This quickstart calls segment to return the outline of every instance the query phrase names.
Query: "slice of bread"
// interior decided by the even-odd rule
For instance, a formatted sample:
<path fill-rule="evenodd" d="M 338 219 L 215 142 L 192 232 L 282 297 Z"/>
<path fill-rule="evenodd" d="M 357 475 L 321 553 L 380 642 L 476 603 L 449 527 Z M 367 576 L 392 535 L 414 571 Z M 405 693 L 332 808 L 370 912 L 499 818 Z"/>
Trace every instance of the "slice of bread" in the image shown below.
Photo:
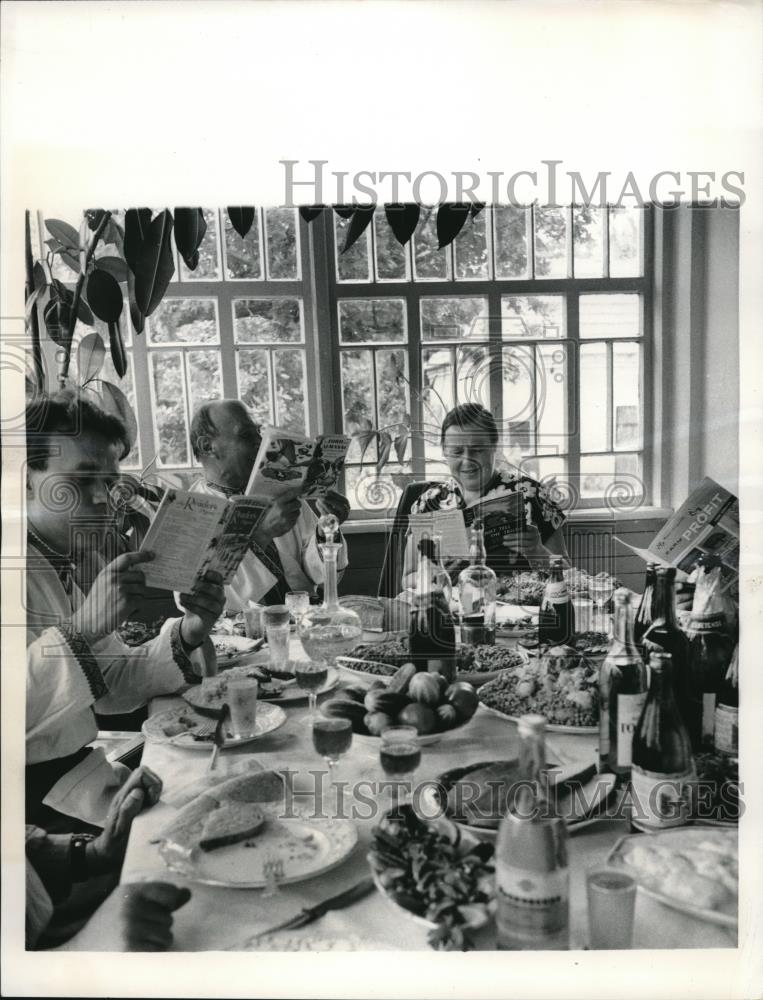
<path fill-rule="evenodd" d="M 261 830 L 266 820 L 265 814 L 259 806 L 251 803 L 236 801 L 230 801 L 221 805 L 208 816 L 201 832 L 199 847 L 205 851 L 211 851 L 215 849 L 237 843 L 253 836 Z"/>

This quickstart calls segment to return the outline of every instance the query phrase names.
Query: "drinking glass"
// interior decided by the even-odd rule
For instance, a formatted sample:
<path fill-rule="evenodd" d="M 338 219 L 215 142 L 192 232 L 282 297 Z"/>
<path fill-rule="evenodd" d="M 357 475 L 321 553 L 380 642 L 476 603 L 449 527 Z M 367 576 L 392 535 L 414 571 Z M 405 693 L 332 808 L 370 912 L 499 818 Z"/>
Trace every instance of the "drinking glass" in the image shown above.
<path fill-rule="evenodd" d="M 307 691 L 309 702 L 309 711 L 311 720 L 315 723 L 318 690 L 325 684 L 328 676 L 328 664 L 324 661 L 299 661 L 294 661 L 294 671 L 296 684 L 302 690 Z"/>
<path fill-rule="evenodd" d="M 227 697 L 230 712 L 230 725 L 232 734 L 235 739 L 241 739 L 256 735 L 256 711 L 257 705 L 258 683 L 256 679 L 247 677 L 228 680 Z"/>
<path fill-rule="evenodd" d="M 396 726 L 385 729 L 381 735 L 380 761 L 385 775 L 397 782 L 395 792 L 395 803 L 399 805 L 402 797 L 401 792 L 403 785 L 407 783 L 412 787 L 413 776 L 421 761 L 421 751 L 417 728 L 410 726 Z"/>
<path fill-rule="evenodd" d="M 309 593 L 305 591 L 288 592 L 285 596 L 285 605 L 289 610 L 297 626 L 299 626 L 302 616 L 308 611 L 310 606 Z"/>
<path fill-rule="evenodd" d="M 589 947 L 594 950 L 628 949 L 632 947 L 634 915 L 637 883 L 633 877 L 620 869 L 604 867 L 591 868 L 587 873 L 587 887 L 589 930 Z"/>
<path fill-rule="evenodd" d="M 245 632 L 246 637 L 253 639 L 261 638 L 263 634 L 262 614 L 263 608 L 250 602 L 250 606 L 245 609 L 243 613 Z"/>
<path fill-rule="evenodd" d="M 596 618 L 597 622 L 595 630 L 604 632 L 608 634 L 610 630 L 609 622 L 604 614 L 603 608 L 611 598 L 615 590 L 614 579 L 608 574 L 602 573 L 589 580 L 589 593 L 595 604 L 597 611 Z"/>
<path fill-rule="evenodd" d="M 269 627 L 288 627 L 290 623 L 290 613 L 286 605 L 273 605 L 264 607 L 261 612 L 263 627 L 267 629 Z"/>
<path fill-rule="evenodd" d="M 325 759 L 329 769 L 330 780 L 333 781 L 333 767 L 338 761 L 351 747 L 353 733 L 351 720 L 341 718 L 316 718 L 313 723 L 312 732 L 314 749 Z"/>
<path fill-rule="evenodd" d="M 270 666 L 276 669 L 283 669 L 284 665 L 288 659 L 289 653 L 289 646 L 290 630 L 288 626 L 269 626 L 265 628 L 268 645 Z"/>

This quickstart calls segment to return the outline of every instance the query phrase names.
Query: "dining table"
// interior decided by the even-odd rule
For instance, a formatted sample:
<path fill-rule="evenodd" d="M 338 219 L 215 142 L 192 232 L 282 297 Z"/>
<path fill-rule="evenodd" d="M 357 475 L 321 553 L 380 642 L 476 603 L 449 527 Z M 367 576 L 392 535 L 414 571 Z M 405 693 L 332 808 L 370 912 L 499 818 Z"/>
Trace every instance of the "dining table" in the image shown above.
<path fill-rule="evenodd" d="M 303 928 L 271 934 L 264 933 L 301 911 L 352 887 L 371 874 L 367 856 L 378 817 L 353 799 L 353 785 L 382 780 L 378 740 L 357 738 L 335 767 L 332 786 L 325 761 L 314 751 L 307 697 L 302 701 L 285 705 L 286 721 L 280 728 L 245 745 L 224 745 L 215 769 L 222 779 L 249 767 L 288 771 L 293 795 L 306 801 L 321 794 L 324 808 L 336 808 L 337 801 L 357 825 L 357 843 L 342 864 L 306 880 L 278 886 L 275 895 L 261 888 L 236 888 L 205 884 L 169 868 L 158 848 L 161 834 L 178 811 L 172 803 L 177 791 L 208 771 L 211 748 L 189 749 L 150 739 L 145 744 L 142 761 L 163 779 L 161 800 L 134 820 L 121 875 L 121 883 L 159 880 L 189 887 L 191 900 L 174 914 L 172 951 L 329 950 L 357 951 L 362 950 L 422 951 L 430 948 L 427 927 L 375 889 L 345 909 L 333 910 Z M 433 779 L 450 768 L 475 762 L 516 757 L 520 743 L 516 724 L 481 707 L 466 725 L 444 734 L 438 742 L 423 747 L 416 780 Z M 637 896 L 632 947 L 636 949 L 736 948 L 736 929 L 718 925 L 669 907 L 639 890 Z M 573 831 L 569 839 L 570 905 L 570 949 L 588 947 L 586 870 L 604 863 L 618 840 L 629 832 L 624 818 L 603 818 Z M 548 732 L 546 743 L 548 758 L 562 765 L 589 764 L 596 760 L 597 736 Z M 495 949 L 495 935 L 491 925 L 475 934 L 476 949 Z M 149 707 L 151 715 L 183 703 L 181 696 L 156 698 Z M 290 659 L 306 658 L 299 641 L 294 635 L 290 641 Z M 339 685 L 356 684 L 358 680 L 339 671 Z"/>

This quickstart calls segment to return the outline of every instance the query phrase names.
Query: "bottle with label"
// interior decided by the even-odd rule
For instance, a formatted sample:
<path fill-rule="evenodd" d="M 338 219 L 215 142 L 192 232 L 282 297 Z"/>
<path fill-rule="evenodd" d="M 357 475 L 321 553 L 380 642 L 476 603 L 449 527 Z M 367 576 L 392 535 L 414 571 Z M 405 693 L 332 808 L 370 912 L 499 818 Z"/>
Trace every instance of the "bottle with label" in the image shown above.
<path fill-rule="evenodd" d="M 670 654 L 672 659 L 671 673 L 675 701 L 682 719 L 687 727 L 691 712 L 691 698 L 689 666 L 689 641 L 684 632 L 680 629 L 676 620 L 674 589 L 676 571 L 673 567 L 658 566 L 656 570 L 655 593 L 652 624 L 643 636 L 644 653 L 650 663 L 652 652 L 665 652 Z"/>
<path fill-rule="evenodd" d="M 497 946 L 499 950 L 562 950 L 569 948 L 569 874 L 567 854 L 567 827 L 563 818 L 554 815 L 549 805 L 544 779 L 545 757 L 545 720 L 540 716 L 524 716 L 519 720 L 520 752 L 520 777 L 517 794 L 513 797 L 499 827 L 495 855 L 497 914 Z"/>
<path fill-rule="evenodd" d="M 433 534 L 432 539 L 433 550 L 432 569 L 432 580 L 435 591 L 440 591 L 446 604 L 450 609 L 452 596 L 452 584 L 450 576 L 444 567 L 442 561 L 442 539 L 440 534 Z"/>
<path fill-rule="evenodd" d="M 449 681 L 454 681 L 456 673 L 456 646 L 455 625 L 449 604 L 442 590 L 435 586 L 433 566 L 436 554 L 433 540 L 423 537 L 419 543 L 419 555 L 415 601 L 411 616 L 409 635 L 410 657 L 418 671 L 438 672 Z"/>
<path fill-rule="evenodd" d="M 630 776 L 633 734 L 646 698 L 647 683 L 646 670 L 641 653 L 634 641 L 629 591 L 622 587 L 614 593 L 614 612 L 613 635 L 600 671 L 600 711 L 599 762 L 601 770 L 613 772 L 621 782 Z"/>
<path fill-rule="evenodd" d="M 634 642 L 641 647 L 643 636 L 652 624 L 652 615 L 655 585 L 655 563 L 647 562 L 644 590 L 634 619 Z"/>
<path fill-rule="evenodd" d="M 633 736 L 630 799 L 630 818 L 632 826 L 648 832 L 683 825 L 691 816 L 693 788 L 696 776 L 688 731 L 677 709 L 671 681 L 671 656 L 663 652 L 653 652 L 650 657 L 650 677 L 648 694 Z"/>
<path fill-rule="evenodd" d="M 561 645 L 569 642 L 575 631 L 575 618 L 574 609 L 563 574 L 563 561 L 561 557 L 552 557 L 550 561 L 550 574 L 546 583 L 539 613 L 539 640 L 542 644 Z"/>
<path fill-rule="evenodd" d="M 459 592 L 462 616 L 461 633 L 461 643 L 475 645 L 484 644 L 491 645 L 495 644 L 497 579 L 495 572 L 486 565 L 486 552 L 484 540 L 484 530 L 479 520 L 475 520 L 471 528 L 470 565 L 463 569 L 459 576 Z"/>
<path fill-rule="evenodd" d="M 738 756 L 738 723 L 739 701 L 738 676 L 738 645 L 734 650 L 723 684 L 719 692 L 715 711 L 714 734 L 714 741 L 715 749 L 734 756 Z"/>
<path fill-rule="evenodd" d="M 722 592 L 721 560 L 711 554 L 699 559 L 692 610 L 688 628 L 690 676 L 691 714 L 687 721 L 694 752 L 713 749 L 716 706 L 733 653 L 733 642 L 728 632 Z"/>

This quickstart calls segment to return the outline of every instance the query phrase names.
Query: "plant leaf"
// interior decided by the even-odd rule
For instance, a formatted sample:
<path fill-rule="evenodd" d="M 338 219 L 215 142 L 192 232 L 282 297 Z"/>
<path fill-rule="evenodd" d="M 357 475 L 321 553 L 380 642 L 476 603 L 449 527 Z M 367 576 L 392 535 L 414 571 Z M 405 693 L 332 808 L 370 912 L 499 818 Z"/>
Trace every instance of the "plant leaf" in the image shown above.
<path fill-rule="evenodd" d="M 29 322 L 34 308 L 39 299 L 45 294 L 46 287 L 41 288 L 34 288 L 33 290 L 27 298 L 25 306 L 25 322 Z"/>
<path fill-rule="evenodd" d="M 255 214 L 255 207 L 228 207 L 227 211 L 231 224 L 240 237 L 244 239 L 250 230 L 254 222 Z"/>
<path fill-rule="evenodd" d="M 116 280 L 121 283 L 128 281 L 128 267 L 125 261 L 118 257 L 107 255 L 95 259 L 95 267 L 108 273 Z"/>
<path fill-rule="evenodd" d="M 130 269 L 135 272 L 137 264 L 151 221 L 151 210 L 147 208 L 128 209 L 125 216 L 124 253 L 125 259 Z"/>
<path fill-rule="evenodd" d="M 68 329 L 70 317 L 70 308 L 69 304 L 57 297 L 52 297 L 44 310 L 43 317 L 47 334 L 58 346 L 66 348 L 69 342 Z"/>
<path fill-rule="evenodd" d="M 114 368 L 120 378 L 124 377 L 127 369 L 127 359 L 120 327 L 118 322 L 113 321 L 108 323 L 111 356 Z"/>
<path fill-rule="evenodd" d="M 125 234 L 123 229 L 112 217 L 109 220 L 101 236 L 101 240 L 104 245 L 114 244 L 121 253 L 124 253 L 124 240 Z"/>
<path fill-rule="evenodd" d="M 95 323 L 94 317 L 92 312 L 82 295 L 81 295 L 77 305 L 77 316 L 80 321 L 89 326 L 93 326 Z"/>
<path fill-rule="evenodd" d="M 130 404 L 122 390 L 112 383 L 107 381 L 101 381 L 100 386 L 104 409 L 120 418 L 127 428 L 129 445 L 131 449 L 137 438 L 137 423 Z"/>
<path fill-rule="evenodd" d="M 97 317 L 107 323 L 114 323 L 119 319 L 123 305 L 123 296 L 117 280 L 107 271 L 96 268 L 87 276 L 86 293 L 88 303 Z"/>
<path fill-rule="evenodd" d="M 441 249 L 450 244 L 460 232 L 470 213 L 470 206 L 462 203 L 442 203 L 437 213 L 436 224 L 439 247 Z"/>
<path fill-rule="evenodd" d="M 394 440 L 394 445 L 398 461 L 401 465 L 403 463 L 407 447 L 409 436 L 408 428 L 403 428 Z"/>
<path fill-rule="evenodd" d="M 381 472 L 388 461 L 392 445 L 392 437 L 387 431 L 379 433 L 379 444 L 377 464 L 377 474 Z"/>
<path fill-rule="evenodd" d="M 128 267 L 128 298 L 131 321 L 136 334 L 141 334 L 145 326 L 145 316 L 138 307 L 135 297 L 135 278 L 133 272 Z"/>
<path fill-rule="evenodd" d="M 45 271 L 40 262 L 35 262 L 33 269 L 33 281 L 35 289 L 40 290 L 47 286 L 47 280 Z"/>
<path fill-rule="evenodd" d="M 161 301 L 174 274 L 175 268 L 170 243 L 173 224 L 172 214 L 165 209 L 151 222 L 137 260 L 135 271 L 135 292 L 136 304 L 141 312 L 147 317 L 155 310 Z"/>
<path fill-rule="evenodd" d="M 61 220 L 55 219 L 45 220 L 45 226 L 49 233 L 64 246 L 72 249 L 78 252 L 79 246 L 79 233 L 73 226 Z"/>
<path fill-rule="evenodd" d="M 78 253 L 76 255 L 68 250 L 67 248 L 64 248 L 59 251 L 60 258 L 76 273 L 80 273 L 81 269 Z"/>
<path fill-rule="evenodd" d="M 190 270 L 195 270 L 199 259 L 198 250 L 206 232 L 207 227 L 202 208 L 181 208 L 174 209 L 174 227 L 175 243 L 179 253 Z"/>
<path fill-rule="evenodd" d="M 405 245 L 411 238 L 418 224 L 421 208 L 417 203 L 392 203 L 385 206 L 385 213 L 387 221 L 396 239 L 401 245 Z"/>
<path fill-rule="evenodd" d="M 337 215 L 346 220 L 350 218 L 354 214 L 356 206 L 350 205 L 334 205 L 333 208 Z"/>
<path fill-rule="evenodd" d="M 311 222 L 320 215 L 325 206 L 321 205 L 314 206 L 302 206 L 298 209 L 300 215 L 307 224 Z"/>
<path fill-rule="evenodd" d="M 64 248 L 63 243 L 62 245 L 58 239 L 50 238 L 44 241 L 45 243 L 53 253 L 60 253 Z"/>
<path fill-rule="evenodd" d="M 84 214 L 90 231 L 95 232 L 100 224 L 106 211 L 102 209 L 87 209 Z"/>
<path fill-rule="evenodd" d="M 472 219 L 476 217 L 486 206 L 486 203 L 479 202 L 475 202 L 471 204 L 470 214 Z"/>
<path fill-rule="evenodd" d="M 99 333 L 95 332 L 84 336 L 78 347 L 78 367 L 80 383 L 83 385 L 97 376 L 101 369 L 105 356 L 105 348 L 103 340 Z"/>
<path fill-rule="evenodd" d="M 356 242 L 366 229 L 372 220 L 377 205 L 373 205 L 368 205 L 358 206 L 353 213 L 342 250 L 343 254 Z"/>
<path fill-rule="evenodd" d="M 362 463 L 366 453 L 371 444 L 376 438 L 378 435 L 378 431 L 368 429 L 361 432 L 356 433 L 355 437 L 360 447 L 360 463 Z"/>

